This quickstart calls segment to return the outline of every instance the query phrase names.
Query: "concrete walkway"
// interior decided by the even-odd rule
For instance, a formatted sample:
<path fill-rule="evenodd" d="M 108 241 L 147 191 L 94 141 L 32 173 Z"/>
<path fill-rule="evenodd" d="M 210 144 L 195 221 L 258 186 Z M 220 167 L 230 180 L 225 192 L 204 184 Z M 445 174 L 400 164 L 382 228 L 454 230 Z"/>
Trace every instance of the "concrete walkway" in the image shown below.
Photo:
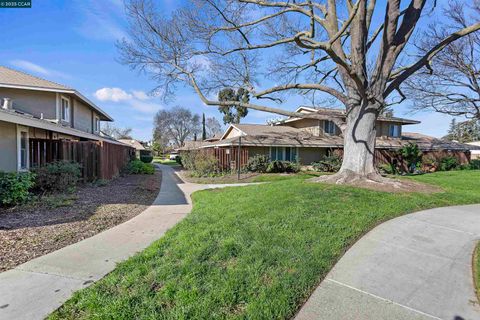
<path fill-rule="evenodd" d="M 480 309 L 474 291 L 471 266 L 474 247 L 480 236 L 480 205 L 462 206 L 432 209 L 403 216 L 384 223 L 374 229 L 355 244 L 338 262 L 302 308 L 296 318 L 297 320 L 326 319 L 358 320 L 403 319 L 447 319 L 451 320 L 480 319 Z"/>
<path fill-rule="evenodd" d="M 0 320 L 15 319 L 42 319 L 64 303 L 71 296 L 73 292 L 88 286 L 101 278 L 114 269 L 117 263 L 126 259 L 158 239 L 168 230 L 188 214 L 192 209 L 190 197 L 191 193 L 203 189 L 233 186 L 241 186 L 247 184 L 221 185 L 203 185 L 184 183 L 175 173 L 171 167 L 163 165 L 157 165 L 162 171 L 162 180 L 160 192 L 152 205 L 139 215 L 124 223 L 94 236 L 46 255 L 39 257 L 6 272 L 0 273 Z"/>

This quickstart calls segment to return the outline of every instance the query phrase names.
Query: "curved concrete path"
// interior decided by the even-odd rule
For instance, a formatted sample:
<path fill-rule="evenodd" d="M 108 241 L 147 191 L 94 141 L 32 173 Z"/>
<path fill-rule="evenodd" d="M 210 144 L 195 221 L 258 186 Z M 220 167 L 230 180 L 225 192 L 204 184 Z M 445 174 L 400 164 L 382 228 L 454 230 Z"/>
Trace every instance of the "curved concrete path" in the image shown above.
<path fill-rule="evenodd" d="M 19 319 L 42 319 L 64 303 L 71 296 L 73 292 L 88 286 L 101 278 L 114 269 L 117 263 L 126 259 L 146 247 L 159 238 L 168 230 L 188 214 L 192 209 L 190 196 L 193 192 L 203 189 L 248 185 L 246 184 L 220 185 L 204 185 L 185 183 L 177 176 L 171 167 L 163 165 L 157 165 L 162 171 L 162 179 L 160 192 L 152 205 L 139 215 L 124 223 L 84 240 L 35 259 L 6 272 L 0 273 L 0 320 Z"/>
<path fill-rule="evenodd" d="M 447 319 L 451 320 L 480 319 L 480 309 L 474 291 L 471 266 L 474 247 L 480 236 L 480 205 L 468 205 L 427 210 L 403 216 L 384 223 L 375 228 L 356 243 L 340 260 L 330 272 L 299 312 L 295 319 L 299 320 L 324 319 L 360 320 L 401 319 Z"/>

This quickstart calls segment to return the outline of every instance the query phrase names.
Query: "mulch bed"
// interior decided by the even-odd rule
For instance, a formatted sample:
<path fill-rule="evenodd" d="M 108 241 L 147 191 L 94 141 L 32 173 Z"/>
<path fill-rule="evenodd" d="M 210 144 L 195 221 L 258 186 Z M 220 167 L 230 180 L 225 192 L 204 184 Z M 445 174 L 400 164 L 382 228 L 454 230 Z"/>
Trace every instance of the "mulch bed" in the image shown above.
<path fill-rule="evenodd" d="M 0 209 L 0 272 L 11 269 L 27 261 L 59 249 L 87 238 L 128 220 L 139 214 L 152 204 L 160 189 L 161 179 L 161 172 L 157 171 L 154 175 L 131 175 L 123 176 L 111 181 L 106 186 L 97 186 L 90 184 L 80 186 L 74 194 L 54 197 L 54 201 L 39 200 L 29 205 L 8 209 Z"/>

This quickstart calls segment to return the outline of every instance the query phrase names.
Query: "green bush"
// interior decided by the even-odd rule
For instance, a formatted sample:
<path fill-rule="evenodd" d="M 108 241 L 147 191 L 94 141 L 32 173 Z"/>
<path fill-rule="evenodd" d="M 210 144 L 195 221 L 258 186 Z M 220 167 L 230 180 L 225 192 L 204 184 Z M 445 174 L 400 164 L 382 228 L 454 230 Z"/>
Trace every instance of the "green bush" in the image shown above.
<path fill-rule="evenodd" d="M 268 173 L 295 173 L 300 171 L 300 165 L 297 163 L 286 161 L 274 160 L 276 161 L 271 161 L 268 165 L 266 171 Z"/>
<path fill-rule="evenodd" d="M 385 174 L 398 174 L 398 171 L 396 166 L 392 163 L 382 163 L 384 164 L 380 164 L 378 167 L 379 172 Z"/>
<path fill-rule="evenodd" d="M 399 152 L 402 157 L 407 163 L 408 171 L 411 173 L 415 172 L 416 169 L 421 166 L 422 159 L 423 155 L 422 151 L 419 148 L 417 144 L 409 142 L 409 143 L 403 146 L 399 151 Z"/>
<path fill-rule="evenodd" d="M 76 186 L 81 175 L 81 165 L 75 162 L 59 161 L 57 162 L 53 162 L 34 169 L 34 173 L 36 174 L 35 188 L 42 191 L 72 191 Z"/>
<path fill-rule="evenodd" d="M 470 169 L 475 170 L 480 170 L 480 159 L 475 159 L 470 161 Z"/>
<path fill-rule="evenodd" d="M 145 163 L 151 163 L 153 160 L 153 156 L 151 155 L 141 155 L 140 158 L 141 161 Z"/>
<path fill-rule="evenodd" d="M 192 176 L 199 177 L 203 177 L 215 175 L 219 173 L 218 165 L 218 161 L 214 155 L 207 152 L 203 150 L 194 150 L 182 153 L 181 162 L 182 166 L 187 170 L 191 171 Z"/>
<path fill-rule="evenodd" d="M 0 172 L 0 205 L 4 206 L 8 206 L 20 204 L 25 203 L 29 199 L 30 195 L 29 190 L 34 186 L 35 180 L 35 174 L 28 172 L 15 173 L 17 172 L 10 173 Z"/>
<path fill-rule="evenodd" d="M 126 172 L 129 174 L 154 174 L 155 170 L 155 168 L 153 164 L 149 163 L 145 163 L 137 159 L 136 159 L 129 162 L 126 167 Z"/>
<path fill-rule="evenodd" d="M 320 160 L 317 162 L 312 163 L 312 166 L 315 171 L 322 172 L 337 172 L 340 168 L 342 164 L 342 158 L 338 155 L 333 153 L 329 155 L 322 156 Z"/>
<path fill-rule="evenodd" d="M 175 157 L 175 161 L 179 164 L 181 165 L 182 163 L 182 157 L 178 155 Z"/>
<path fill-rule="evenodd" d="M 442 171 L 448 171 L 456 169 L 459 165 L 457 158 L 453 156 L 448 156 L 440 159 L 439 170 Z"/>
<path fill-rule="evenodd" d="M 256 155 L 254 156 L 249 158 L 248 162 L 246 166 L 246 169 L 251 172 L 256 172 L 263 173 L 267 172 L 267 168 L 269 163 L 269 158 L 265 155 Z"/>

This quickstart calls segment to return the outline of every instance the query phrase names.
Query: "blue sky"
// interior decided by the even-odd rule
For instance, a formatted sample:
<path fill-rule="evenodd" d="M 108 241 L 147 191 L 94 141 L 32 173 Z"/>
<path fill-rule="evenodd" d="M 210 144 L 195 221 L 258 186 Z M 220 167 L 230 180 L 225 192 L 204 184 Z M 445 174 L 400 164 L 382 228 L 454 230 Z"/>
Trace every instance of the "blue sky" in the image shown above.
<path fill-rule="evenodd" d="M 119 55 L 114 42 L 125 36 L 125 20 L 122 0 L 72 0 L 68 1 L 50 0 L 32 0 L 32 9 L 0 9 L 0 28 L 2 32 L 2 49 L 0 53 L 1 64 L 76 88 L 113 116 L 118 127 L 132 127 L 135 139 L 150 140 L 153 126 L 153 117 L 156 111 L 182 105 L 198 113 L 204 112 L 208 116 L 214 116 L 221 121 L 221 116 L 215 107 L 205 107 L 191 89 L 180 89 L 175 100 L 167 104 L 163 103 L 159 97 L 150 97 L 147 92 L 155 88 L 155 83 L 145 75 L 136 73 L 118 62 Z M 420 132 L 435 136 L 441 136 L 446 134 L 451 117 L 434 113 L 409 114 L 407 102 L 395 109 L 395 115 L 421 120 L 423 124 L 407 127 L 406 131 Z M 277 116 L 252 110 L 243 123 L 264 123 L 266 119 Z M 158 0 L 164 12 L 169 13 L 179 5 L 179 0 Z M 294 109 L 304 101 L 291 99 L 283 105 L 288 109 Z"/>

